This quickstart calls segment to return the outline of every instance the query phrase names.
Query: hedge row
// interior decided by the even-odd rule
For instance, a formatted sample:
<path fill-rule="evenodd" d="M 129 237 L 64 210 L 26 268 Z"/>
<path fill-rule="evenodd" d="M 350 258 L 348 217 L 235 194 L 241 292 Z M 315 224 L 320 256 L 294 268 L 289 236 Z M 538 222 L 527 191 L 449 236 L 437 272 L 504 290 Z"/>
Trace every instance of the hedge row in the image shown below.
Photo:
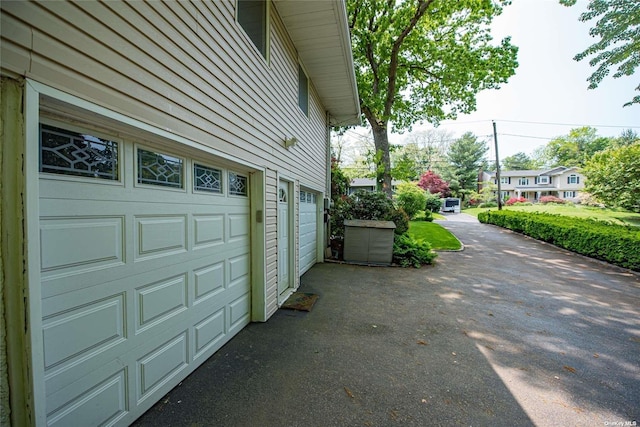
<path fill-rule="evenodd" d="M 602 221 L 541 213 L 533 213 L 505 210 L 481 212 L 478 216 L 479 222 L 494 224 L 558 246 L 574 252 L 634 270 L 640 271 L 640 228 L 636 227 L 610 224 Z"/>

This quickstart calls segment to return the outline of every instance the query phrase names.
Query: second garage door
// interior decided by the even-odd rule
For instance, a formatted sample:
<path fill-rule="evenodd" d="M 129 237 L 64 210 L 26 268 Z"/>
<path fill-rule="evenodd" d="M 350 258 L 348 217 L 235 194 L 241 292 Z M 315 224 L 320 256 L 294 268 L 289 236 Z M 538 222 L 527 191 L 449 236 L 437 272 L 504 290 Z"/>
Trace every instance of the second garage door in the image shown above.
<path fill-rule="evenodd" d="M 171 146 L 159 148 L 116 139 L 57 123 L 41 125 L 40 234 L 44 358 L 47 425 L 128 425 L 250 322 L 250 252 L 248 174 L 215 165 L 217 160 L 210 155 L 185 152 Z"/>
<path fill-rule="evenodd" d="M 300 190 L 300 202 L 299 206 L 300 214 L 300 233 L 299 237 L 300 245 L 299 253 L 300 261 L 300 276 L 308 270 L 317 262 L 317 198 L 316 193 L 308 191 Z"/>

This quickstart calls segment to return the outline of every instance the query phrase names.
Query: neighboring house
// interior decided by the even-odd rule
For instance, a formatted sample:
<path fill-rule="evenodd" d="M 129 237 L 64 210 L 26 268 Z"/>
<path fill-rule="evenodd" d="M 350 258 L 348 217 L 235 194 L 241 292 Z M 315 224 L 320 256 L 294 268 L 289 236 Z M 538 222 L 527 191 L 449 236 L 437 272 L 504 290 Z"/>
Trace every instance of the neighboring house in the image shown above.
<path fill-rule="evenodd" d="M 543 170 L 526 170 L 504 171 L 500 172 L 502 198 L 507 199 L 513 197 L 517 198 L 522 197 L 533 202 L 537 201 L 544 196 L 554 196 L 566 200 L 575 202 L 579 201 L 579 197 L 584 188 L 585 177 L 579 171 L 577 167 L 571 167 L 569 168 L 560 166 L 555 168 Z M 496 172 L 483 172 L 482 181 L 497 184 L 496 176 Z"/>
<path fill-rule="evenodd" d="M 1 1 L 2 130 L 1 282 L 0 425 L 129 425 L 251 321 L 266 321 L 299 285 L 299 276 L 322 259 L 324 247 L 323 201 L 329 194 L 330 126 L 358 124 L 360 115 L 344 0 L 298 1 L 62 1 Z"/>
<path fill-rule="evenodd" d="M 348 192 L 349 195 L 359 190 L 372 191 L 376 191 L 376 187 L 377 188 L 375 179 L 371 178 L 356 178 L 352 179 L 349 185 Z M 392 180 L 392 191 L 395 191 L 397 184 L 401 181 Z"/>

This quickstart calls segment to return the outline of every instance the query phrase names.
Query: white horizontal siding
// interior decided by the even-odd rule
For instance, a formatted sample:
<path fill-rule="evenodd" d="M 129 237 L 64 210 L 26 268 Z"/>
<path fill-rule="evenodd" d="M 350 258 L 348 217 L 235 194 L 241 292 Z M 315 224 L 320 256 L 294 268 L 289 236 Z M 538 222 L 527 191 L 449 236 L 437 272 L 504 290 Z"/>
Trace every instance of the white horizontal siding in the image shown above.
<path fill-rule="evenodd" d="M 325 112 L 311 81 L 309 118 L 298 108 L 298 60 L 296 51 L 273 7 L 271 9 L 269 62 L 261 57 L 235 20 L 235 0 L 184 2 L 66 2 L 2 1 L 2 43 L 1 50 L 3 74 L 22 75 L 238 158 L 269 168 L 266 180 L 266 251 L 267 311 L 270 316 L 277 308 L 277 253 L 276 249 L 277 173 L 283 174 L 310 188 L 325 189 L 326 165 Z M 298 144 L 287 151 L 283 146 L 283 138 L 292 136 L 298 138 Z"/>

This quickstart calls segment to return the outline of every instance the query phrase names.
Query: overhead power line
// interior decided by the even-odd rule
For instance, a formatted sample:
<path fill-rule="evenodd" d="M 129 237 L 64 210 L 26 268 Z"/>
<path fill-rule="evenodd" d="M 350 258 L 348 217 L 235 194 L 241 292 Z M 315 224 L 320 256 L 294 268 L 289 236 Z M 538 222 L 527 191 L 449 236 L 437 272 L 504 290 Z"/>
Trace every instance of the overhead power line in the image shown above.
<path fill-rule="evenodd" d="M 496 121 L 515 123 L 531 124 L 544 125 L 571 126 L 590 127 L 616 128 L 635 129 L 640 129 L 640 126 L 634 126 L 626 125 L 628 126 L 616 125 L 611 125 L 589 124 L 563 123 L 543 122 L 526 121 L 509 120 L 498 120 Z"/>

